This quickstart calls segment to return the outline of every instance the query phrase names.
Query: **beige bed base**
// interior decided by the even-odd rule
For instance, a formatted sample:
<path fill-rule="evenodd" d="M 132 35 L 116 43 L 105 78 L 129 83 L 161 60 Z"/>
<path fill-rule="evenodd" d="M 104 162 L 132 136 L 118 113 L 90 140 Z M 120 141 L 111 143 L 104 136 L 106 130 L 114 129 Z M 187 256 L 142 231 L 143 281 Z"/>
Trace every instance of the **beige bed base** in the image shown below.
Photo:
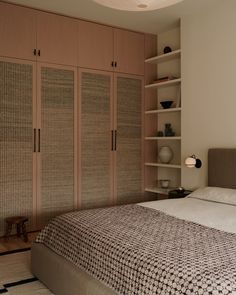
<path fill-rule="evenodd" d="M 60 256 L 42 244 L 38 243 L 34 243 L 32 246 L 31 257 L 31 265 L 33 274 L 44 284 L 56 295 L 115 295 L 116 293 L 106 286 L 97 280 L 68 261 L 63 257 Z"/>

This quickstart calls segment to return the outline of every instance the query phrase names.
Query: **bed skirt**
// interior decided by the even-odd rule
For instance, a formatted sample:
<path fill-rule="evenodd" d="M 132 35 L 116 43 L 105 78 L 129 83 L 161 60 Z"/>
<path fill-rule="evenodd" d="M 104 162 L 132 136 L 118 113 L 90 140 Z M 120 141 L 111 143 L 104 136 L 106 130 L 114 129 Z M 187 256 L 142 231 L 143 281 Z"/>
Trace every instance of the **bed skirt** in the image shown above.
<path fill-rule="evenodd" d="M 116 293 L 97 280 L 68 261 L 51 250 L 47 247 L 39 243 L 35 243 L 32 245 L 31 258 L 31 265 L 33 274 L 44 284 L 56 295 L 115 295 Z"/>

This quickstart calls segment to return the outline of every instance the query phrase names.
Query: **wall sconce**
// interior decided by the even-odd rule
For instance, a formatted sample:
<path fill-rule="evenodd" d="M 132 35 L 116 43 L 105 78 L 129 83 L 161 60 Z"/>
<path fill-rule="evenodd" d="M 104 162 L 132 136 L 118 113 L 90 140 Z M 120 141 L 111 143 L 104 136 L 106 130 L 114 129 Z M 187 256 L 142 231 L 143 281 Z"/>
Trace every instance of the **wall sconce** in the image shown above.
<path fill-rule="evenodd" d="M 201 168 L 202 164 L 201 160 L 195 157 L 197 156 L 193 155 L 185 159 L 185 164 L 188 168 L 192 168 L 196 167 L 197 168 Z"/>

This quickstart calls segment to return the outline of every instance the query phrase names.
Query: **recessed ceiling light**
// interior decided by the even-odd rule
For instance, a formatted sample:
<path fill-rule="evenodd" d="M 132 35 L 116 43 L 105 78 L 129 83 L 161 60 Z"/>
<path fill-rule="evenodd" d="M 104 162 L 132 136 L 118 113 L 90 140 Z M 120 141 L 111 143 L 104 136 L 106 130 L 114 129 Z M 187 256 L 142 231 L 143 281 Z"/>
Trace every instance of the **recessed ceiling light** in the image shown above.
<path fill-rule="evenodd" d="M 170 6 L 183 1 L 184 0 L 92 0 L 95 2 L 104 6 L 106 6 L 114 9 L 132 11 L 145 11 L 154 10 Z"/>

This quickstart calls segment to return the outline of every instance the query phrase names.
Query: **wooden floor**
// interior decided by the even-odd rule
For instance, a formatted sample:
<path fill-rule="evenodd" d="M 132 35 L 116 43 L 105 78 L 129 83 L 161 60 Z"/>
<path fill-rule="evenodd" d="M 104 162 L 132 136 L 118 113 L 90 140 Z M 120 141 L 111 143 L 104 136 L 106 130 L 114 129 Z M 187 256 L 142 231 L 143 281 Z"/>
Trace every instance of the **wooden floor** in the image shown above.
<path fill-rule="evenodd" d="M 0 253 L 8 251 L 31 247 L 32 242 L 37 238 L 35 237 L 39 234 L 38 230 L 37 232 L 28 233 L 28 242 L 25 242 L 20 238 L 16 236 L 10 236 L 8 241 L 5 241 L 4 238 L 0 238 Z"/>

